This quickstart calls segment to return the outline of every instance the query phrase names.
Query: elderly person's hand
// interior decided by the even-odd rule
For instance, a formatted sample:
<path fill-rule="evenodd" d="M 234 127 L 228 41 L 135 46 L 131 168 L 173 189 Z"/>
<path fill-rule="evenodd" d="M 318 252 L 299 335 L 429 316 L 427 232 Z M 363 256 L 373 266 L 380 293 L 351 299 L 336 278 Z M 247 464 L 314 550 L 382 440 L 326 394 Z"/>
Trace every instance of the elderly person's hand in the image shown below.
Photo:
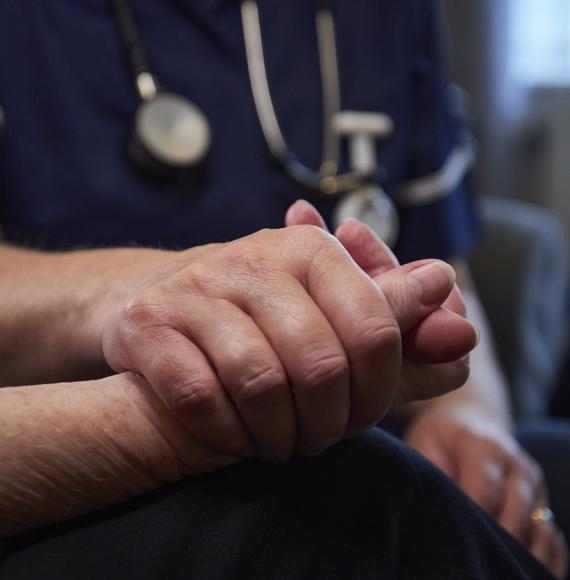
<path fill-rule="evenodd" d="M 403 353 L 402 366 L 402 383 L 398 403 L 431 398 L 438 394 L 437 381 L 443 381 L 447 384 L 451 377 L 468 369 L 468 360 L 465 355 L 473 348 L 478 340 L 478 331 L 473 327 L 474 335 L 467 331 L 464 304 L 457 287 L 453 283 L 448 289 L 448 295 L 442 307 L 434 308 L 425 318 L 408 319 L 401 329 Z M 431 259 L 400 266 L 395 256 L 370 228 L 353 218 L 337 228 L 335 235 L 356 263 L 384 292 L 389 301 L 394 297 L 402 298 L 402 288 L 388 282 L 395 276 L 397 281 L 402 272 L 417 268 L 418 264 L 433 263 Z M 298 200 L 289 210 L 286 216 L 287 226 L 309 224 L 328 232 L 326 224 L 315 207 L 303 200 Z"/>
<path fill-rule="evenodd" d="M 351 258 L 338 240 L 317 226 L 301 225 L 278 230 L 266 230 L 234 242 L 183 252 L 162 270 L 149 275 L 109 318 L 102 340 L 106 360 L 117 371 L 129 370 L 143 375 L 170 409 L 186 423 L 196 439 L 215 450 L 234 455 L 248 455 L 253 447 L 262 459 L 285 461 L 296 447 L 309 454 L 331 446 L 345 436 L 356 434 L 379 420 L 396 401 L 431 397 L 460 386 L 468 376 L 467 354 L 476 344 L 476 331 L 470 323 L 440 307 L 454 286 L 454 270 L 440 261 L 426 261 L 395 269 L 388 249 L 381 244 L 376 252 L 391 268 L 372 280 Z M 427 362 L 448 364 L 401 364 L 402 334 L 416 327 L 411 347 Z"/>
<path fill-rule="evenodd" d="M 451 478 L 476 502 L 522 543 L 558 577 L 565 578 L 568 562 L 568 555 L 565 541 L 553 520 L 540 521 L 540 508 L 548 507 L 548 495 L 541 468 L 520 446 L 506 427 L 480 410 L 440 406 L 436 412 L 417 412 L 404 438 L 408 443 L 439 467 Z M 363 225 L 351 220 L 338 228 L 335 234 L 363 270 L 372 277 L 381 276 L 397 266 L 397 260 L 388 254 L 374 234 Z M 426 366 L 411 362 L 425 360 L 425 350 L 420 341 L 431 322 L 429 318 L 403 336 L 403 367 L 421 369 Z M 315 208 L 305 202 L 298 202 L 289 210 L 287 224 L 311 224 L 327 229 Z M 456 287 L 443 306 L 460 316 L 466 316 L 465 306 Z M 436 316 L 441 316 L 443 311 L 438 311 Z"/>
<path fill-rule="evenodd" d="M 415 420 L 406 435 L 407 442 L 423 454 L 455 481 L 471 498 L 491 515 L 507 530 L 522 543 L 558 577 L 565 578 L 568 556 L 565 540 L 553 521 L 541 519 L 539 510 L 548 506 L 548 494 L 540 466 L 521 447 L 511 433 L 477 411 L 469 412 L 443 412 L 426 413 Z"/>

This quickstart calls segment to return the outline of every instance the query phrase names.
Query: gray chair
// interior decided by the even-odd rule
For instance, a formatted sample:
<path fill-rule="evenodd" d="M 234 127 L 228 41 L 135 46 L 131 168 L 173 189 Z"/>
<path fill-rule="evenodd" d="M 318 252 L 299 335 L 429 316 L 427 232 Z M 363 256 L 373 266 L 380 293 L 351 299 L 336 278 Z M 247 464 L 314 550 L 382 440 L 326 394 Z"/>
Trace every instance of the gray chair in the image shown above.
<path fill-rule="evenodd" d="M 515 416 L 520 419 L 543 416 L 547 412 L 549 400 L 556 385 L 566 348 L 567 310 L 567 259 L 565 238 L 559 221 L 545 210 L 508 198 L 485 198 L 481 203 L 485 226 L 484 236 L 470 255 L 469 260 L 476 284 L 496 341 L 498 355 L 510 385 Z"/>

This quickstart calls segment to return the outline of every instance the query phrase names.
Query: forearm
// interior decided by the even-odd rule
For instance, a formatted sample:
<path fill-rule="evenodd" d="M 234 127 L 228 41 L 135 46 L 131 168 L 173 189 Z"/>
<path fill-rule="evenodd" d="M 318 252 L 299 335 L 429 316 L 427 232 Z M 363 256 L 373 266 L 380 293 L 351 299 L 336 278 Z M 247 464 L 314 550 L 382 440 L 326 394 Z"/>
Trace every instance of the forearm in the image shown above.
<path fill-rule="evenodd" d="M 127 293 L 134 280 L 143 272 L 163 262 L 169 253 L 144 249 L 116 249 L 47 253 L 0 245 L 0 384 L 16 385 L 102 377 L 108 372 L 101 350 L 101 333 L 106 317 Z"/>
<path fill-rule="evenodd" d="M 129 375 L 119 375 L 96 381 L 0 389 L 0 536 L 8 536 L 75 517 L 85 513 L 138 495 L 181 477 L 209 470 L 229 462 L 229 458 L 217 457 L 208 454 L 182 430 L 145 383 L 133 380 Z"/>

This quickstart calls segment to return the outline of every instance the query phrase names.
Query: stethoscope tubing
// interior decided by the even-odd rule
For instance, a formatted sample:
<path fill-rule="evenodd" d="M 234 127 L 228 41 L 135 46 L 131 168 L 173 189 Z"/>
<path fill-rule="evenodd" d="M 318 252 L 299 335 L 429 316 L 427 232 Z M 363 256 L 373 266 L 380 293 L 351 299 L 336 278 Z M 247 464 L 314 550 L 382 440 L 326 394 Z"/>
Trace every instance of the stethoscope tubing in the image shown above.
<path fill-rule="evenodd" d="M 241 15 L 247 64 L 251 87 L 257 114 L 264 137 L 273 159 L 294 181 L 311 191 L 327 195 L 340 195 L 360 189 L 377 181 L 379 175 L 355 171 L 339 174 L 338 170 L 340 146 L 340 138 L 333 126 L 334 119 L 340 110 L 341 103 L 340 84 L 333 15 L 329 1 L 321 0 L 316 2 L 316 21 L 323 99 L 323 150 L 321 166 L 318 171 L 312 170 L 300 161 L 289 149 L 279 124 L 268 83 L 258 6 L 256 0 L 243 0 L 241 4 Z"/>
<path fill-rule="evenodd" d="M 378 181 L 379 175 L 354 171 L 339 174 L 340 137 L 333 127 L 333 122 L 341 106 L 340 85 L 333 14 L 328 0 L 315 0 L 315 16 L 321 75 L 323 102 L 323 142 L 322 161 L 319 170 L 313 170 L 301 162 L 289 149 L 279 124 L 267 78 L 258 5 L 255 0 L 242 0 L 241 5 L 241 15 L 248 71 L 253 98 L 259 122 L 272 160 L 300 186 L 313 192 L 337 196 L 360 189 Z M 141 101 L 141 107 L 157 98 L 160 91 L 157 79 L 152 71 L 143 42 L 128 0 L 111 0 L 119 33 L 127 53 L 129 65 L 137 93 Z M 133 139 L 129 146 L 135 164 L 144 168 L 161 168 L 162 172 L 168 171 L 169 164 L 174 172 L 179 169 L 178 164 L 164 159 L 153 160 L 153 154 L 135 127 Z M 142 147 L 144 152 L 137 151 Z"/>

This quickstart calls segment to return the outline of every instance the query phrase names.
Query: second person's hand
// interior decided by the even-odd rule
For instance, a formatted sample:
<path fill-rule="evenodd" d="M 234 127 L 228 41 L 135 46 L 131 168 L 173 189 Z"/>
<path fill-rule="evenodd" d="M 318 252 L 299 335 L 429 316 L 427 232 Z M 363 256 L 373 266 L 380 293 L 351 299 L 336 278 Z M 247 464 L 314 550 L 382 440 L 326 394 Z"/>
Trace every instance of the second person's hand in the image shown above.
<path fill-rule="evenodd" d="M 333 236 L 311 225 L 264 231 L 234 242 L 181 253 L 173 266 L 148 276 L 117 311 L 102 334 L 105 358 L 116 371 L 130 370 L 142 374 L 172 411 L 181 417 L 199 442 L 230 455 L 249 455 L 253 448 L 262 459 L 285 461 L 299 442 L 307 452 L 328 448 L 346 435 L 358 433 L 382 417 L 401 391 L 401 335 L 443 304 L 453 286 L 452 268 L 440 262 L 410 266 L 386 274 L 384 293 L 362 271 Z M 407 399 L 434 395 L 458 386 L 466 379 L 466 365 L 460 365 L 452 376 L 442 376 L 435 384 L 404 384 Z M 467 322 L 461 330 L 464 355 L 475 345 L 475 329 Z"/>

